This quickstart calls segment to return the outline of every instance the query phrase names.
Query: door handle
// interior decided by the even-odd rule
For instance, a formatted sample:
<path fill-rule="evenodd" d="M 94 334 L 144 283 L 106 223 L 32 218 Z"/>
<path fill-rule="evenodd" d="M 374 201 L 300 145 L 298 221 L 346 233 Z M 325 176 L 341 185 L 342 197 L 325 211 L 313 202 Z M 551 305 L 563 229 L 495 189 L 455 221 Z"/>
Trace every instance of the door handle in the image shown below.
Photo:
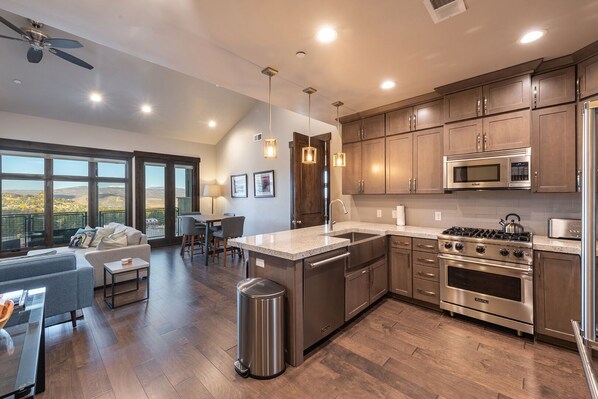
<path fill-rule="evenodd" d="M 346 258 L 350 256 L 350 252 L 345 252 L 345 253 L 338 255 L 335 256 L 330 258 L 315 262 L 308 262 L 310 268 L 312 269 L 317 268 L 322 266 L 336 261 L 342 259 Z"/>
<path fill-rule="evenodd" d="M 301 220 L 297 220 L 295 223 L 298 225 L 301 225 L 302 223 L 302 221 Z"/>

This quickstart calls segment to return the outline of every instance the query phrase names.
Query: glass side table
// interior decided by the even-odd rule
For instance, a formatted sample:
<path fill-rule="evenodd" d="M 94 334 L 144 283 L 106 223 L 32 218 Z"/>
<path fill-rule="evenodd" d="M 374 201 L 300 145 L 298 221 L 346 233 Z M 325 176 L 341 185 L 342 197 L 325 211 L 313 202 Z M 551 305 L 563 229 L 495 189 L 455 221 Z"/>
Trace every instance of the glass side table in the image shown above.
<path fill-rule="evenodd" d="M 0 398 L 22 398 L 31 397 L 45 391 L 45 364 L 44 309 L 46 288 L 28 289 L 24 301 L 24 307 L 19 307 L 14 311 L 4 329 L 0 330 Z"/>

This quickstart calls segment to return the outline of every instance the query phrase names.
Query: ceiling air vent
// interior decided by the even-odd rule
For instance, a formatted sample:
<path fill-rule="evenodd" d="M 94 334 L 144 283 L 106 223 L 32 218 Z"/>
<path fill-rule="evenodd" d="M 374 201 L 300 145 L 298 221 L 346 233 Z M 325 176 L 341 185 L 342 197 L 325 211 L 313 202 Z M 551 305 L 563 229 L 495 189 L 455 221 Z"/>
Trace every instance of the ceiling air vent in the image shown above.
<path fill-rule="evenodd" d="M 422 0 L 432 18 L 435 24 L 457 15 L 466 11 L 466 6 L 463 0 Z"/>
<path fill-rule="evenodd" d="M 253 141 L 256 142 L 262 141 L 262 133 L 258 133 L 253 136 Z"/>

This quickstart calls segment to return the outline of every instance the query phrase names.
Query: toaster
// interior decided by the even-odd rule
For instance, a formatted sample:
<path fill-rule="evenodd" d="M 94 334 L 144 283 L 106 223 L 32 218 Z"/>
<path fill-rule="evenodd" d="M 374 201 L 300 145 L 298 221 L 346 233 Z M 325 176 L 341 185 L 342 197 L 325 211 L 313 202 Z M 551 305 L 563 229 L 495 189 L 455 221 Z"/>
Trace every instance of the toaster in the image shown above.
<path fill-rule="evenodd" d="M 548 237 L 558 239 L 568 239 L 581 240 L 581 219 L 565 219 L 549 218 L 548 221 Z"/>

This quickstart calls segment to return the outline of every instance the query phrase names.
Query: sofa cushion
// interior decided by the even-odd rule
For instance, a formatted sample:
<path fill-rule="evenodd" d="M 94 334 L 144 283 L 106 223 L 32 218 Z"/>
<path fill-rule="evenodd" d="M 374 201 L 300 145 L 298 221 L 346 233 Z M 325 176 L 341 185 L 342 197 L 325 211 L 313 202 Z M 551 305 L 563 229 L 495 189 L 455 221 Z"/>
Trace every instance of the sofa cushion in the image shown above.
<path fill-rule="evenodd" d="M 126 227 L 124 231 L 125 234 L 127 238 L 127 244 L 130 245 L 139 245 L 141 240 L 142 234 L 142 232 L 132 227 Z"/>
<path fill-rule="evenodd" d="M 30 277 L 62 272 L 76 269 L 76 257 L 71 253 L 40 256 L 24 257 L 2 262 L 0 264 L 0 281 L 5 281 L 21 279 Z"/>
<path fill-rule="evenodd" d="M 103 237 L 97 246 L 97 249 L 100 250 L 118 248 L 127 246 L 127 237 L 124 231 L 113 234 L 107 237 Z"/>
<path fill-rule="evenodd" d="M 90 245 L 90 247 L 97 247 L 102 238 L 110 235 L 114 233 L 114 228 L 108 227 L 98 227 L 95 234 L 94 238 Z"/>
<path fill-rule="evenodd" d="M 79 228 L 74 236 L 72 236 L 68 247 L 75 248 L 88 248 L 93 241 L 97 230 L 88 226 L 83 229 Z"/>

